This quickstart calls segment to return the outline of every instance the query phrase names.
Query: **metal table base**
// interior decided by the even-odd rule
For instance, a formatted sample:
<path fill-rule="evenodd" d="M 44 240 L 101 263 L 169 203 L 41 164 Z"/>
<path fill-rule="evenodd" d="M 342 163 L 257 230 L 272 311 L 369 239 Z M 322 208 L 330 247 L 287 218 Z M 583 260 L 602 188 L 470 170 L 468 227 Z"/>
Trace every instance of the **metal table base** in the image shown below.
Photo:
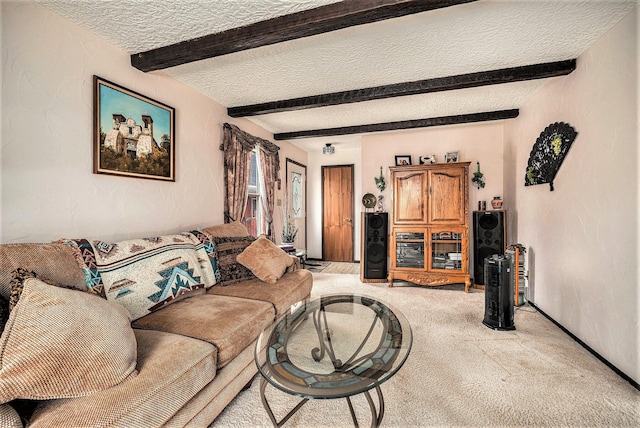
<path fill-rule="evenodd" d="M 262 376 L 260 386 L 260 394 L 262 403 L 269 416 L 271 421 L 275 427 L 281 427 L 305 404 L 310 400 L 307 398 L 302 399 L 291 411 L 278 422 L 268 402 L 264 393 L 268 383 L 266 379 Z M 372 419 L 371 428 L 378 427 L 381 423 L 384 416 L 384 400 L 382 392 L 379 386 L 375 386 L 378 397 L 378 409 L 376 409 L 374 401 L 369 391 L 365 391 L 364 393 L 370 408 Z M 351 400 L 347 395 L 346 399 L 355 427 L 358 428 L 359 426 Z"/>

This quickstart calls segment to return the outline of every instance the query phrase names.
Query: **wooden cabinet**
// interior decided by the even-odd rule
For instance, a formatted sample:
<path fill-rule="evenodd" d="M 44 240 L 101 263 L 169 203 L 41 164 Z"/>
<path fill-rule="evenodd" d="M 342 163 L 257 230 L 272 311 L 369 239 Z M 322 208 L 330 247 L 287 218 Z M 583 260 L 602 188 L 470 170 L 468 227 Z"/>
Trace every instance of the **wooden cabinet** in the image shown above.
<path fill-rule="evenodd" d="M 468 206 L 469 180 L 469 162 L 459 163 L 403 166 L 391 167 L 392 199 L 392 212 L 390 230 L 390 267 L 388 279 L 391 287 L 394 279 L 404 280 L 422 285 L 433 286 L 455 283 L 464 283 L 466 292 L 471 284 L 468 263 L 469 210 Z"/>

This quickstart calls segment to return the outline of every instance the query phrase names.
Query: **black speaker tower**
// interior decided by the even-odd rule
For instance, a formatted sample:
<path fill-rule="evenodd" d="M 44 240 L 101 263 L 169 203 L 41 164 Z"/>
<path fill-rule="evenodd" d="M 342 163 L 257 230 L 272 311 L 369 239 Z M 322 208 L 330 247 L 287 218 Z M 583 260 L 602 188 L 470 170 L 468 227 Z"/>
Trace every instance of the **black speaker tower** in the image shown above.
<path fill-rule="evenodd" d="M 505 211 L 501 210 L 496 210 L 492 211 L 473 211 L 473 240 L 474 272 L 474 284 L 485 285 L 484 266 L 484 261 L 489 257 L 495 255 L 504 255 L 506 248 L 505 223 Z"/>
<path fill-rule="evenodd" d="M 362 230 L 362 245 L 361 250 L 362 254 L 361 267 L 361 280 L 364 282 L 386 282 L 388 274 L 387 262 L 388 234 L 388 213 L 384 212 L 378 212 L 376 213 L 363 213 Z"/>

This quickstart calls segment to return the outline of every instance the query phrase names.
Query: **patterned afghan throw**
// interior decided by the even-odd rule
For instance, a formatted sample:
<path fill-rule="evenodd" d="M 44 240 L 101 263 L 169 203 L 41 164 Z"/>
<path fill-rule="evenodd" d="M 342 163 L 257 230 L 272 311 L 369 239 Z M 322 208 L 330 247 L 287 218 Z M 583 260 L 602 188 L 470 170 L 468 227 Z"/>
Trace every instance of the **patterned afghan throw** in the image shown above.
<path fill-rule="evenodd" d="M 194 230 L 190 232 L 193 235 L 196 246 L 196 250 L 200 258 L 203 273 L 208 277 L 207 288 L 215 284 L 220 281 L 220 274 L 217 263 L 217 253 L 215 245 L 207 235 L 200 230 Z"/>
<path fill-rule="evenodd" d="M 196 294 L 201 294 L 205 292 L 204 288 L 215 284 L 218 275 L 215 270 L 215 249 L 209 247 L 191 232 L 179 234 L 109 243 L 97 240 L 72 240 L 66 242 L 76 248 L 76 254 L 86 274 L 87 285 L 91 291 L 127 308 L 134 320 L 175 301 Z"/>

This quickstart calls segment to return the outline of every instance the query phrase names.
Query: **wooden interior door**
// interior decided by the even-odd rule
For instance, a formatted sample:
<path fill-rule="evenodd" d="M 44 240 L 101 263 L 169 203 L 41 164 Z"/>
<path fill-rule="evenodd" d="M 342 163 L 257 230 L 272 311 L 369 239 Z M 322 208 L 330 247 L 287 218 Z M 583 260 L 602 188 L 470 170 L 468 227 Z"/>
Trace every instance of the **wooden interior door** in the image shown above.
<path fill-rule="evenodd" d="M 323 208 L 323 260 L 334 261 L 353 262 L 354 256 L 354 201 L 353 197 L 354 187 L 354 165 L 340 165 L 338 166 L 322 166 Z"/>

